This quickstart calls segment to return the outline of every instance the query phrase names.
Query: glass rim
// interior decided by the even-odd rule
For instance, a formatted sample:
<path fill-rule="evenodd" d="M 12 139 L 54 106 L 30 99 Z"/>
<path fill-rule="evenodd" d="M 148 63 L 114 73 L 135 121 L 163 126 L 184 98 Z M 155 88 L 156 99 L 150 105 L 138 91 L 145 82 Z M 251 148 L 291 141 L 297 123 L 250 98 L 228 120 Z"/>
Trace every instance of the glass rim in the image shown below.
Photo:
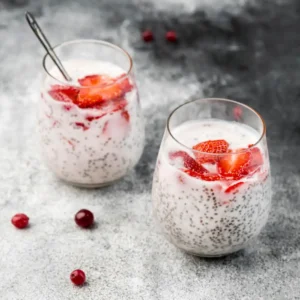
<path fill-rule="evenodd" d="M 178 106 L 171 112 L 167 120 L 167 130 L 169 134 L 175 142 L 182 146 L 190 151 L 196 152 L 196 153 L 205 155 L 218 156 L 224 156 L 230 154 L 236 154 L 248 152 L 259 144 L 266 134 L 266 127 L 265 122 L 261 115 L 255 110 L 251 107 L 247 105 L 237 101 L 229 99 L 223 98 L 196 98 L 198 99 L 193 99 Z M 177 111 L 184 106 L 192 103 L 198 101 L 205 101 L 203 100 L 214 101 L 212 100 L 217 100 L 242 106 L 247 109 L 253 112 L 260 120 L 263 126 L 263 129 L 261 134 L 256 142 L 247 148 L 231 152 L 232 153 L 216 153 L 204 152 L 197 150 L 194 149 L 182 143 L 176 138 L 174 136 L 170 128 L 170 122 L 172 117 L 176 112 Z"/>
<path fill-rule="evenodd" d="M 46 75 L 48 75 L 56 81 L 65 86 L 75 87 L 83 89 L 86 88 L 92 88 L 107 87 L 112 86 L 130 76 L 131 73 L 133 68 L 133 60 L 129 53 L 124 49 L 121 47 L 109 42 L 103 40 L 89 39 L 74 39 L 76 40 L 71 40 L 63 42 L 54 46 L 53 49 L 54 51 L 59 48 L 65 46 L 74 45 L 72 44 L 88 43 L 102 45 L 110 47 L 121 52 L 128 58 L 129 62 L 129 66 L 128 70 L 125 71 L 125 73 L 126 74 L 120 75 L 118 79 L 112 83 L 108 84 L 104 84 L 89 86 L 82 86 L 78 83 L 79 84 L 74 84 L 74 82 L 63 81 L 57 78 L 50 73 L 46 66 L 46 62 L 47 58 L 51 59 L 50 54 L 46 53 L 43 58 L 42 63 L 44 70 L 46 73 Z"/>

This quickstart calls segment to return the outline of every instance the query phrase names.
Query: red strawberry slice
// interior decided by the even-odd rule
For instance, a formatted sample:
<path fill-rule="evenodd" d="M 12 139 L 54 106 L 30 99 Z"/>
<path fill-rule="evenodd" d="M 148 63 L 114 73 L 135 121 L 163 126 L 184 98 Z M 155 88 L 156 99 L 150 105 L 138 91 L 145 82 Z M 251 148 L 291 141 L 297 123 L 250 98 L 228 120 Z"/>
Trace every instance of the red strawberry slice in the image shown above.
<path fill-rule="evenodd" d="M 128 123 L 130 120 L 130 116 L 128 112 L 129 111 L 123 111 L 121 114 L 121 115 Z"/>
<path fill-rule="evenodd" d="M 129 79 L 128 78 L 125 74 L 122 75 L 116 78 L 117 83 L 120 87 L 123 90 L 124 94 L 130 92 L 133 88 L 133 87 L 130 83 Z"/>
<path fill-rule="evenodd" d="M 222 178 L 219 174 L 205 173 L 199 173 L 192 170 L 184 170 L 184 172 L 190 176 L 207 181 L 217 181 L 222 179 Z"/>
<path fill-rule="evenodd" d="M 236 183 L 228 187 L 225 191 L 225 193 L 230 193 L 236 190 L 245 183 L 243 182 L 240 182 Z"/>
<path fill-rule="evenodd" d="M 227 141 L 223 140 L 211 140 L 203 142 L 202 142 L 194 146 L 193 149 L 200 152 L 212 153 L 213 154 L 226 153 L 228 149 L 229 145 Z M 216 163 L 219 159 L 220 157 L 216 155 L 206 155 L 202 153 L 195 152 L 197 162 L 200 163 Z"/>
<path fill-rule="evenodd" d="M 76 101 L 79 91 L 79 89 L 78 88 L 69 86 L 53 85 L 48 93 L 53 99 L 62 102 L 72 102 Z"/>
<path fill-rule="evenodd" d="M 75 122 L 75 125 L 78 127 L 80 127 L 85 131 L 89 129 L 90 128 L 83 123 L 81 122 Z"/>
<path fill-rule="evenodd" d="M 248 174 L 248 170 L 250 163 L 251 155 L 250 151 L 245 151 L 247 152 L 236 153 L 234 152 L 224 156 L 220 158 L 219 162 L 218 163 L 218 170 L 220 175 L 228 178 L 235 179 L 239 179 L 244 176 Z M 247 149 L 240 149 L 236 151 L 245 150 Z"/>
<path fill-rule="evenodd" d="M 90 75 L 78 80 L 83 87 L 80 91 L 78 97 L 76 104 L 82 108 L 87 108 L 95 106 L 103 103 L 103 101 L 108 101 L 120 98 L 132 89 L 132 85 L 130 83 L 128 78 L 122 75 L 114 79 L 106 75 Z"/>
<path fill-rule="evenodd" d="M 257 147 L 253 147 L 255 148 L 251 148 L 250 151 L 251 154 L 250 161 L 248 169 L 248 174 L 252 174 L 259 170 L 260 168 L 263 164 L 263 157 L 261 152 L 259 148 Z"/>
<path fill-rule="evenodd" d="M 113 81 L 109 76 L 105 75 L 89 75 L 81 79 L 78 79 L 79 84 L 82 86 L 88 87 L 91 86 L 102 86 L 106 84 L 113 83 Z"/>
<path fill-rule="evenodd" d="M 197 163 L 195 159 L 193 159 L 190 155 L 183 151 L 178 151 L 174 152 L 171 152 L 169 155 L 170 159 L 175 160 L 173 159 L 180 158 L 183 160 L 183 164 L 185 168 L 189 170 L 194 171 L 201 174 L 207 172 L 207 170 L 201 165 Z"/>

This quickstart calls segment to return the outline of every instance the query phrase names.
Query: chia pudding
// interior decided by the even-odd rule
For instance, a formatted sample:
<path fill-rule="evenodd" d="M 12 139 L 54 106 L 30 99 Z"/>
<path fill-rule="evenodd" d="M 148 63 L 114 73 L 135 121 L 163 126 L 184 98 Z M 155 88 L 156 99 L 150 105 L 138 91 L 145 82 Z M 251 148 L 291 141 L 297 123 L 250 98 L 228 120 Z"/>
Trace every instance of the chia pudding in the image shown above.
<path fill-rule="evenodd" d="M 267 222 L 271 201 L 271 187 L 267 149 L 260 143 L 253 145 L 258 142 L 261 134 L 247 125 L 235 122 L 212 119 L 205 120 L 187 121 L 172 129 L 172 135 L 165 135 L 158 157 L 153 183 L 152 196 L 154 214 L 168 240 L 181 249 L 193 254 L 203 256 L 222 256 L 242 249 L 254 238 L 258 235 Z"/>
<path fill-rule="evenodd" d="M 39 106 L 39 130 L 43 155 L 48 166 L 59 178 L 76 185 L 88 187 L 93 187 L 106 185 L 122 177 L 138 162 L 144 147 L 144 124 L 137 91 L 132 78 L 120 67 L 110 62 L 89 60 L 70 60 L 62 62 L 74 81 L 74 85 L 53 84 L 53 80 L 48 75 L 43 84 Z M 54 77 L 63 80 L 57 69 L 53 68 L 49 73 Z"/>

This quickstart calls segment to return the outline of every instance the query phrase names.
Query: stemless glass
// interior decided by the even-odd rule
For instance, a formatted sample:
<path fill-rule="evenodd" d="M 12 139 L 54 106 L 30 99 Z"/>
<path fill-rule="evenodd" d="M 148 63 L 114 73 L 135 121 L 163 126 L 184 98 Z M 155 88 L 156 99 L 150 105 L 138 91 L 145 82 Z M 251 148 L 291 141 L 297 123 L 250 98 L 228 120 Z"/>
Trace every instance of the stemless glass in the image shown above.
<path fill-rule="evenodd" d="M 132 60 L 128 53 L 119 47 L 104 41 L 88 40 L 75 40 L 58 45 L 54 49 L 73 81 L 67 82 L 60 73 L 48 55 L 44 56 L 43 64 L 45 72 L 39 104 L 38 115 L 39 127 L 43 155 L 48 166 L 59 178 L 74 185 L 85 187 L 98 187 L 107 185 L 123 177 L 130 169 L 134 167 L 140 158 L 144 147 L 144 123 L 138 94 L 132 69 L 133 65 Z"/>
<path fill-rule="evenodd" d="M 195 255 L 209 257 L 227 255 L 243 248 L 260 233 L 267 221 L 271 203 L 271 183 L 265 124 L 261 116 L 251 108 L 243 104 L 228 99 L 201 99 L 189 102 L 175 109 L 168 118 L 167 125 L 158 156 L 153 180 L 152 197 L 154 215 L 167 239 L 179 248 Z"/>

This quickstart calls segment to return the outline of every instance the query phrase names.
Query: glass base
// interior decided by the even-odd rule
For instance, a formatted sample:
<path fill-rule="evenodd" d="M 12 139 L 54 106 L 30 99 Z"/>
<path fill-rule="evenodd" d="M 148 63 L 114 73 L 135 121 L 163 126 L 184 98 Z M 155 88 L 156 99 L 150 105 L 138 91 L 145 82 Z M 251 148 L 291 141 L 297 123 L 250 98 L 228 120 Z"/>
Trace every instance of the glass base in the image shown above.
<path fill-rule="evenodd" d="M 200 258 L 220 258 L 235 254 L 238 252 L 242 251 L 244 248 L 244 247 L 237 250 L 235 250 L 228 252 L 220 254 L 211 254 L 213 255 L 208 254 L 196 253 L 191 252 L 182 250 L 184 252 L 190 255 L 196 256 Z"/>
<path fill-rule="evenodd" d="M 86 183 L 80 183 L 68 181 L 59 177 L 58 177 L 61 181 L 69 185 L 80 188 L 92 189 L 101 188 L 111 185 L 120 180 L 122 177 L 119 178 L 108 182 L 100 183 L 94 183 L 90 184 Z"/>

